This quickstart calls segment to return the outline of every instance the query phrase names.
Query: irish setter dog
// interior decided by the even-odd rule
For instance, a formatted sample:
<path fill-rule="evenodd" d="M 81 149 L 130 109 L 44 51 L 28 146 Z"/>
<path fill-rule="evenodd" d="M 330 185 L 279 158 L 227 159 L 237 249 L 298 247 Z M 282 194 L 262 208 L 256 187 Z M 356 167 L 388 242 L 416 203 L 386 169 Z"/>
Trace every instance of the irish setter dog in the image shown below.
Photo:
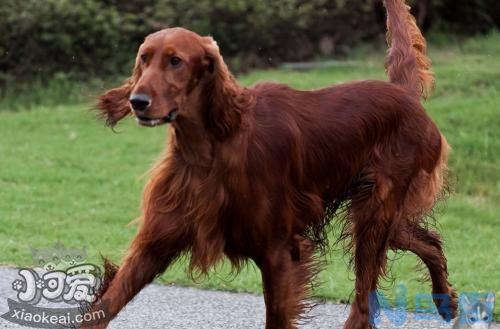
<path fill-rule="evenodd" d="M 226 257 L 237 270 L 245 261 L 252 260 L 261 271 L 266 309 L 266 329 L 295 329 L 307 302 L 310 282 L 318 267 L 317 255 L 327 244 L 325 232 L 330 220 L 339 208 L 344 209 L 345 235 L 349 237 L 355 274 L 355 296 L 344 329 L 373 329 L 373 312 L 379 304 L 369 296 L 377 287 L 379 278 L 385 274 L 388 249 L 410 251 L 420 258 L 429 270 L 436 305 L 442 317 L 449 319 L 455 316 L 457 306 L 456 295 L 448 279 L 447 267 L 440 236 L 425 225 L 425 218 L 443 191 L 449 145 L 420 103 L 420 98 L 428 95 L 434 83 L 424 39 L 403 0 L 386 0 L 389 51 L 386 63 L 389 82 L 367 81 L 340 84 L 313 91 L 300 91 L 278 83 L 260 83 L 248 89 L 240 86 L 229 71 L 214 40 L 181 28 L 169 28 L 149 35 L 139 49 L 133 74 L 121 87 L 109 91 L 100 97 L 98 105 L 110 127 L 131 113 L 142 126 L 157 126 L 169 122 L 166 153 L 153 169 L 144 192 L 140 227 L 120 268 L 106 264 L 106 283 L 101 292 L 101 299 L 108 302 L 108 314 L 113 317 L 144 287 L 181 255 L 190 255 L 190 271 L 203 274 Z"/>

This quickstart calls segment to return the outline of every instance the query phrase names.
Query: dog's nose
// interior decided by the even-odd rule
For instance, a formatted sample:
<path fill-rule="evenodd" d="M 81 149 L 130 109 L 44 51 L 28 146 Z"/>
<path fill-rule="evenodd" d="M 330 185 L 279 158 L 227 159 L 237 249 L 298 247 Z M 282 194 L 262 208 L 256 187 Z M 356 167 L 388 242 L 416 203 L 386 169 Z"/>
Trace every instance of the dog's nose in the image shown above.
<path fill-rule="evenodd" d="M 150 106 L 151 102 L 151 98 L 146 94 L 140 93 L 135 93 L 137 94 L 132 94 L 129 99 L 129 101 L 134 111 L 141 112 L 143 112 Z"/>

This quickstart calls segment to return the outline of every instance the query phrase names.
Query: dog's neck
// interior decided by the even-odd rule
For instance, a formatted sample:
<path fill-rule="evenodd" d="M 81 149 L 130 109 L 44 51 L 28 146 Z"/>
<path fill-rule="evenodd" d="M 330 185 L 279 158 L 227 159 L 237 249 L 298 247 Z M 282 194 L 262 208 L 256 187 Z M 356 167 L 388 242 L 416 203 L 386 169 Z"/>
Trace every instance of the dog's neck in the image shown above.
<path fill-rule="evenodd" d="M 221 90 L 213 90 L 214 87 L 211 81 L 205 82 L 201 82 L 199 86 L 192 91 L 186 99 L 180 112 L 177 118 L 173 123 L 174 131 L 173 141 L 177 150 L 187 163 L 198 166 L 205 167 L 210 167 L 212 163 L 216 144 L 221 143 L 230 138 L 238 131 L 245 116 L 254 101 L 254 97 L 249 90 L 239 86 L 235 80 L 231 79 L 230 84 Z M 226 130 L 227 135 L 221 135 L 221 131 L 216 129 L 220 127 L 220 123 Z"/>
<path fill-rule="evenodd" d="M 180 116 L 174 126 L 172 140 L 172 144 L 175 149 L 181 156 L 187 164 L 202 167 L 210 167 L 213 159 L 213 150 L 214 146 L 213 139 L 205 128 L 203 122 L 200 120 L 193 120 Z"/>

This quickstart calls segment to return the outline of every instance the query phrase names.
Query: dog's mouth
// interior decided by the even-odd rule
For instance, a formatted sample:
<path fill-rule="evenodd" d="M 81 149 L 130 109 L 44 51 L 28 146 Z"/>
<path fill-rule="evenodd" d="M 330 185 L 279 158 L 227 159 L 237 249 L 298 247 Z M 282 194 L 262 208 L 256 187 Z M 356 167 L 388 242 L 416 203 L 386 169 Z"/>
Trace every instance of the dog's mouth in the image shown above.
<path fill-rule="evenodd" d="M 150 127 L 154 127 L 160 125 L 171 122 L 177 117 L 178 109 L 179 108 L 174 108 L 174 109 L 170 111 L 167 115 L 161 118 L 152 118 L 135 114 L 137 123 L 142 126 Z"/>

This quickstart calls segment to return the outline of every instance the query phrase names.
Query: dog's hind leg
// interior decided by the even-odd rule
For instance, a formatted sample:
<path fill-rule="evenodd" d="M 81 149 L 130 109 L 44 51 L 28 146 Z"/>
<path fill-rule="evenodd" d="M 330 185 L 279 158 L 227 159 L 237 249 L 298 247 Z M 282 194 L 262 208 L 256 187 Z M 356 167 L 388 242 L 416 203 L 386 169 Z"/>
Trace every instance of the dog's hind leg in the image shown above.
<path fill-rule="evenodd" d="M 354 268 L 356 276 L 355 287 L 355 297 L 351 307 L 350 315 L 344 325 L 344 329 L 362 329 L 375 328 L 373 318 L 378 311 L 378 301 L 375 293 L 377 288 L 379 277 L 384 276 L 386 267 L 388 243 L 394 223 L 397 219 L 397 206 L 395 197 L 391 194 L 386 193 L 382 199 L 377 192 L 366 199 L 353 201 L 349 211 L 349 219 L 353 223 L 354 261 Z"/>
<path fill-rule="evenodd" d="M 398 249 L 413 252 L 421 259 L 428 269 L 432 283 L 432 290 L 435 304 L 441 316 L 448 321 L 455 317 L 457 312 L 457 297 L 456 293 L 448 281 L 447 262 L 442 247 L 442 240 L 438 233 L 424 228 L 415 223 L 408 223 L 401 233 L 394 236 L 390 243 L 390 247 L 396 250 Z"/>
<path fill-rule="evenodd" d="M 440 154 L 433 170 L 429 173 L 422 169 L 413 179 L 407 190 L 404 205 L 404 214 L 405 220 L 400 223 L 398 234 L 394 235 L 390 243 L 390 247 L 395 250 L 399 249 L 413 252 L 421 259 L 428 269 L 432 283 L 432 291 L 434 295 L 434 301 L 440 314 L 446 321 L 455 317 L 457 312 L 457 296 L 448 280 L 447 261 L 443 251 L 441 238 L 437 232 L 428 230 L 420 224 L 421 220 L 433 207 L 442 194 L 445 185 L 446 166 L 449 148 L 445 138 L 441 136 L 441 145 Z"/>

